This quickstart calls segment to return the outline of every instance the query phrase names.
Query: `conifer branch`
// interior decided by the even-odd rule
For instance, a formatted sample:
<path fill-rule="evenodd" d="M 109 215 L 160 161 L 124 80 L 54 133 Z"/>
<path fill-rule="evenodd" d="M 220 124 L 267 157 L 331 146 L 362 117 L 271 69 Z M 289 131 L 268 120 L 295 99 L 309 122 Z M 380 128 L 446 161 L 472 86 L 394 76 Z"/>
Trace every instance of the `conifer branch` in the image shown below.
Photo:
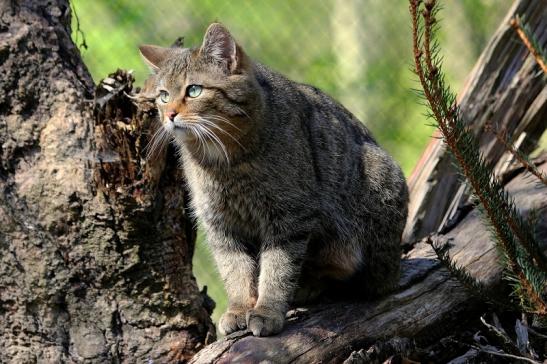
<path fill-rule="evenodd" d="M 530 161 L 527 156 L 517 149 L 513 143 L 511 143 L 503 132 L 496 131 L 494 127 L 489 123 L 485 125 L 485 130 L 491 132 L 495 136 L 497 140 L 505 146 L 506 150 L 508 150 L 526 170 L 539 179 L 543 184 L 547 186 L 547 177 L 537 168 L 535 164 Z"/>
<path fill-rule="evenodd" d="M 534 58 L 545 74 L 547 71 L 547 65 L 545 53 L 539 46 L 539 43 L 535 39 L 532 32 L 530 30 L 525 24 L 523 27 L 520 17 L 517 16 L 510 20 L 510 24 L 515 30 L 522 41 Z"/>
<path fill-rule="evenodd" d="M 509 309 L 513 309 L 515 307 L 509 302 L 504 302 L 501 297 L 494 297 L 492 292 L 491 292 L 479 281 L 473 277 L 462 267 L 457 266 L 452 260 L 449 255 L 449 243 L 441 244 L 437 241 L 434 242 L 429 236 L 425 242 L 430 245 L 445 268 L 465 287 L 473 294 L 485 301 L 494 304 L 498 307 L 501 307 Z"/>
<path fill-rule="evenodd" d="M 519 214 L 514 210 L 513 219 L 508 219 L 511 229 L 514 231 L 523 247 L 526 251 L 534 260 L 540 269 L 545 273 L 547 273 L 547 259 L 541 251 L 533 233 L 533 229 L 530 229 L 531 224 L 525 222 Z M 511 143 L 510 143 L 505 135 L 494 130 L 491 124 L 486 124 L 485 130 L 492 132 L 499 142 L 504 145 L 507 150 L 509 150 L 525 169 L 535 176 L 545 185 L 547 185 L 547 178 L 530 160 Z"/>
<path fill-rule="evenodd" d="M 456 97 L 445 83 L 440 67 L 439 46 L 434 38 L 435 16 L 437 9 L 437 0 L 426 0 L 422 8 L 422 0 L 410 0 L 410 9 L 412 20 L 413 51 L 416 71 L 423 89 L 423 95 L 427 101 L 432 117 L 437 123 L 445 142 L 457 161 L 462 174 L 466 177 L 479 201 L 483 215 L 490 224 L 496 245 L 505 257 L 506 264 L 522 288 L 517 291 L 527 293 L 520 298 L 530 302 L 534 312 L 544 315 L 547 314 L 547 305 L 538 293 L 543 290 L 547 275 L 532 263 L 529 257 L 538 245 L 533 236 L 531 230 L 518 214 L 513 203 L 504 191 L 502 186 L 493 176 L 492 170 L 481 156 L 477 141 L 466 129 L 459 109 L 456 103 Z M 524 250 L 518 240 L 529 249 Z M 536 260 L 537 265 L 542 264 Z"/>

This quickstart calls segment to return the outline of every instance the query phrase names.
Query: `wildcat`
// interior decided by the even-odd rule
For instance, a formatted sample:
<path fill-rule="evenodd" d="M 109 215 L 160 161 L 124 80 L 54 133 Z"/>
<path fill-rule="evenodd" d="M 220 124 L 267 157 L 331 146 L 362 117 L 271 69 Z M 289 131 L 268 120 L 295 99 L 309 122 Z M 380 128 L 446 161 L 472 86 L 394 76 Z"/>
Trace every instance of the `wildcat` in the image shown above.
<path fill-rule="evenodd" d="M 140 46 L 140 53 L 153 72 L 149 87 L 155 96 L 163 129 L 180 150 L 182 164 L 190 191 L 192 208 L 205 230 L 208 242 L 228 294 L 229 306 L 219 321 L 219 329 L 224 335 L 246 327 L 256 336 L 272 335 L 282 330 L 286 313 L 298 289 L 327 282 L 330 288 L 348 287 L 368 297 L 384 294 L 398 281 L 400 260 L 400 239 L 407 214 L 408 192 L 401 170 L 388 154 L 379 147 L 365 126 L 341 105 L 314 87 L 294 82 L 250 59 L 223 25 L 215 22 L 208 27 L 200 48 L 164 48 L 148 45 Z"/>

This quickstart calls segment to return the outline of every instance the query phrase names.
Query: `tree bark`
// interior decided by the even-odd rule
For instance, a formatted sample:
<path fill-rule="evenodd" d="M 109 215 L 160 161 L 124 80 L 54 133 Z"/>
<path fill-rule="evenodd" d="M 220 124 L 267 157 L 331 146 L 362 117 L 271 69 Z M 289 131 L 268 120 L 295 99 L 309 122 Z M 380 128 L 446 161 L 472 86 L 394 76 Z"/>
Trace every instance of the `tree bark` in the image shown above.
<path fill-rule="evenodd" d="M 42 1 L 38 0 L 2 1 L 0 5 L 0 351 L 0 362 L 28 363 L 33 362 L 165 362 L 189 359 L 201 346 L 214 339 L 214 329 L 209 318 L 212 306 L 206 295 L 199 292 L 191 271 L 191 262 L 195 237 L 194 225 L 185 212 L 186 194 L 173 151 L 169 150 L 153 163 L 146 162 L 142 156 L 154 110 L 138 110 L 123 93 L 131 91 L 132 76 L 120 71 L 97 90 L 97 105 L 93 100 L 94 84 L 70 37 L 70 8 L 67 0 Z"/>
<path fill-rule="evenodd" d="M 197 364 L 238 362 L 247 363 L 273 362 L 278 363 L 339 363 L 348 358 L 353 351 L 368 347 L 379 341 L 395 337 L 412 339 L 423 345 L 428 345 L 466 323 L 466 317 L 474 317 L 480 307 L 477 300 L 441 265 L 430 245 L 422 241 L 414 246 L 404 257 L 398 290 L 388 296 L 375 302 L 357 303 L 332 303 L 297 309 L 290 312 L 287 327 L 277 336 L 261 338 L 252 336 L 247 332 L 238 332 L 210 345 L 199 352 L 190 362 Z M 481 281 L 485 287 L 495 293 L 500 293 L 501 267 L 496 249 L 490 239 L 490 233 L 475 207 L 452 228 L 432 238 L 441 244 L 450 242 L 450 255 L 456 264 Z M 534 176 L 521 172 L 506 185 L 506 190 L 515 197 L 516 204 L 525 217 L 533 208 L 540 212 L 537 227 L 539 236 L 547 243 L 547 186 L 538 187 Z M 542 171 L 547 174 L 546 154 L 538 162 Z M 436 358 L 440 363 L 444 358 Z"/>

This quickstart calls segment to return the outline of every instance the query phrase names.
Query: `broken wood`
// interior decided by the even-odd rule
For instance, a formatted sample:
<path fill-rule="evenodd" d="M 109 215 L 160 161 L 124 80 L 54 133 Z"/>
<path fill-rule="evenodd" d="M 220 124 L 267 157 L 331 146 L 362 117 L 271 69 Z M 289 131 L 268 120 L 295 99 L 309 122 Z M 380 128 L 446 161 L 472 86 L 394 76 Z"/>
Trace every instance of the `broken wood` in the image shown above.
<path fill-rule="evenodd" d="M 512 142 L 519 141 L 520 150 L 526 154 L 533 150 L 544 131 L 547 118 L 547 89 L 545 85 L 545 78 L 538 64 L 510 25 L 510 21 L 517 15 L 524 19 L 536 32 L 543 48 L 547 48 L 547 39 L 545 31 L 547 27 L 547 7 L 540 1 L 520 0 L 515 2 L 500 26 L 481 55 L 459 97 L 459 104 L 463 115 L 473 133 L 478 137 L 482 152 L 486 160 L 496 166 L 496 171 L 500 174 L 507 168 L 512 157 L 492 133 L 483 131 L 486 125 L 490 124 L 497 130 L 506 132 Z M 407 245 L 441 229 L 443 225 L 456 215 L 462 204 L 465 204 L 469 194 L 456 169 L 453 160 L 440 139 L 433 139 L 427 147 L 409 179 L 410 200 L 409 215 L 403 236 L 403 243 Z"/>

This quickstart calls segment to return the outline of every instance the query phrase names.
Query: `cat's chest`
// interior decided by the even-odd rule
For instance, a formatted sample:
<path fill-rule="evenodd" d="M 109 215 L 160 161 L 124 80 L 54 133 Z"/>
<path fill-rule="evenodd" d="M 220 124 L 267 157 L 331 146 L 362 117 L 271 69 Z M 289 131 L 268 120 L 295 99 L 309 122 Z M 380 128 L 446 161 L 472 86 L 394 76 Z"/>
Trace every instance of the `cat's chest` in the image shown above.
<path fill-rule="evenodd" d="M 254 226 L 256 229 L 260 225 L 261 207 L 261 199 L 260 186 L 249 176 L 242 174 L 234 174 L 214 175 L 201 169 L 193 168 L 188 168 L 186 172 L 188 182 L 192 200 L 191 204 L 197 216 L 203 223 L 215 225 L 218 227 L 224 227 L 232 225 L 243 226 Z"/>

